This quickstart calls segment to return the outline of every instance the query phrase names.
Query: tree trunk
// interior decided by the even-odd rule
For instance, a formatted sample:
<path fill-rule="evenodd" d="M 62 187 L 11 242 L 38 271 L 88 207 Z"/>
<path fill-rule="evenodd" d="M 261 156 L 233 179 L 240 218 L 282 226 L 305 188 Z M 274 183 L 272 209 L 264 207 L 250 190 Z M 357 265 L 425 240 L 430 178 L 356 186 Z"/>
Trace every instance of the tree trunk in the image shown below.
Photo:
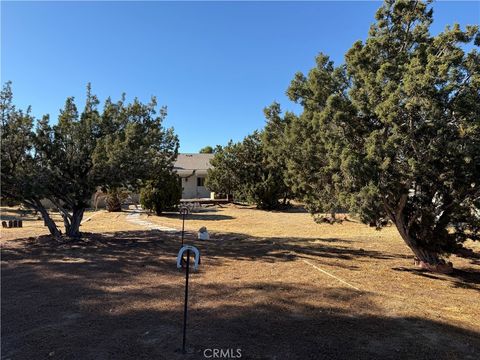
<path fill-rule="evenodd" d="M 454 270 L 451 262 L 447 263 L 439 257 L 438 253 L 430 250 L 425 249 L 418 245 L 418 242 L 410 236 L 403 221 L 398 219 L 394 219 L 394 222 L 402 238 L 408 247 L 411 249 L 415 256 L 415 264 L 423 269 L 428 270 L 433 272 L 446 273 L 450 273 Z"/>
<path fill-rule="evenodd" d="M 58 238 L 62 235 L 60 231 L 53 220 L 49 215 L 47 211 L 43 205 L 40 206 L 36 205 L 35 210 L 39 211 L 44 221 L 44 223 L 48 228 L 50 233 L 53 237 Z"/>
<path fill-rule="evenodd" d="M 76 208 L 78 209 L 74 209 L 72 214 L 68 222 L 65 223 L 66 233 L 67 237 L 77 238 L 81 236 L 80 230 L 79 230 L 85 209 L 83 208 Z"/>

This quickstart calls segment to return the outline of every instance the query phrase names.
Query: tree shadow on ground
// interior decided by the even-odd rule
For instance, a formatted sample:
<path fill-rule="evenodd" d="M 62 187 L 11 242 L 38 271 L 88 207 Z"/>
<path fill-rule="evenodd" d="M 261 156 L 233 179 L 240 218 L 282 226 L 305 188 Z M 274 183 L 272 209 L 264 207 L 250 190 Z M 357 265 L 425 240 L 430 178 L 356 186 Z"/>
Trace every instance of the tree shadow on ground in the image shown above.
<path fill-rule="evenodd" d="M 371 250 L 367 250 L 360 248 L 356 249 L 349 245 L 343 245 L 352 242 L 349 240 L 334 238 L 317 239 L 313 238 L 289 237 L 254 237 L 249 235 L 238 233 L 214 233 L 209 241 L 204 241 L 205 246 L 209 248 L 210 256 L 217 257 L 232 257 L 245 260 L 275 261 L 280 260 L 293 260 L 299 258 L 317 257 L 320 261 L 323 258 L 334 258 L 347 260 L 354 259 L 368 258 L 379 259 L 404 258 L 405 256 L 401 254 L 382 252 Z"/>
<path fill-rule="evenodd" d="M 59 243 L 46 236 L 8 241 L 12 244 L 20 245 L 2 248 L 2 256 L 5 261 L 23 258 L 33 255 L 38 256 L 36 262 L 68 262 L 70 258 L 75 258 L 85 267 L 97 267 L 106 262 L 113 271 L 122 272 L 125 267 L 137 266 L 139 268 L 150 266 L 160 269 L 171 265 L 165 263 L 164 256 L 175 258 L 180 247 L 180 235 L 168 233 L 157 230 L 147 230 L 143 231 L 123 231 L 100 234 L 86 234 L 82 240 L 78 241 Z M 271 263 L 280 261 L 287 262 L 303 259 L 313 259 L 320 264 L 329 264 L 332 259 L 363 261 L 397 259 L 406 259 L 410 257 L 403 254 L 353 247 L 350 240 L 331 238 L 322 239 L 269 237 L 255 237 L 238 233 L 213 233 L 209 241 L 198 241 L 196 232 L 185 232 L 185 244 L 193 244 L 199 248 L 202 253 L 208 256 L 212 265 L 219 266 L 228 259 Z M 473 269 L 457 270 L 451 275 L 432 274 L 416 268 L 396 267 L 395 271 L 407 271 L 419 276 L 430 277 L 435 279 L 452 281 L 454 286 L 476 289 L 476 285 L 480 285 L 480 272 Z M 344 262 L 335 262 L 335 266 L 352 270 L 360 270 L 359 266 Z"/>
<path fill-rule="evenodd" d="M 217 214 L 213 214 L 201 212 L 197 212 L 199 213 L 190 213 L 186 216 L 186 220 L 202 220 L 206 221 L 227 220 L 231 220 L 236 218 L 234 217 L 229 215 Z M 160 219 L 163 217 L 171 219 L 177 219 L 181 220 L 183 216 L 177 213 L 165 213 L 157 217 Z"/>
<path fill-rule="evenodd" d="M 70 359 L 203 359 L 205 349 L 241 349 L 243 359 L 403 359 L 410 358 L 433 359 L 475 359 L 480 351 L 480 333 L 421 318 L 380 316 L 372 293 L 344 288 L 324 288 L 321 292 L 310 284 L 299 281 L 295 283 L 261 281 L 230 283 L 205 281 L 203 272 L 192 274 L 187 344 L 190 352 L 184 356 L 177 351 L 181 345 L 184 275 L 172 266 L 169 239 L 153 240 L 140 232 L 129 237 L 95 238 L 87 245 L 60 244 L 56 247 L 30 244 L 26 249 L 7 248 L 3 257 L 2 280 L 2 358 L 21 359 L 55 358 Z M 72 261 L 81 258 L 89 262 Z M 138 262 L 146 259 L 145 266 Z"/>
<path fill-rule="evenodd" d="M 300 205 L 295 205 L 289 204 L 291 205 L 282 205 L 280 206 L 276 209 L 270 210 L 270 212 L 277 213 L 308 213 L 304 206 Z"/>
<path fill-rule="evenodd" d="M 173 236 L 166 235 L 158 230 L 134 231 L 130 232 L 98 234 L 84 233 L 82 240 L 75 240 L 58 242 L 48 235 L 8 241 L 14 246 L 3 246 L 2 251 L 2 261 L 6 262 L 24 259 L 34 258 L 35 263 L 49 264 L 51 263 L 74 272 L 92 268 L 100 269 L 106 266 L 111 272 L 122 273 L 127 268 L 153 266 L 163 270 L 171 265 L 161 256 L 175 256 L 179 246 L 173 240 Z M 72 263 L 78 263 L 78 266 L 72 266 Z"/>
<path fill-rule="evenodd" d="M 170 234 L 156 230 L 124 231 L 101 234 L 95 234 L 85 233 L 82 240 L 57 242 L 47 235 L 34 238 L 23 239 L 8 241 L 16 246 L 2 248 L 2 257 L 4 261 L 15 260 L 31 256 L 36 256 L 35 261 L 44 263 L 55 262 L 60 264 L 75 261 L 81 262 L 82 268 L 101 267 L 106 263 L 111 270 L 121 273 L 125 267 L 137 267 L 154 266 L 160 269 L 166 266 L 162 257 L 175 257 L 181 245 L 179 235 Z M 320 262 L 324 259 L 341 259 L 345 260 L 366 258 L 387 259 L 402 256 L 397 254 L 387 254 L 371 250 L 355 249 L 341 245 L 335 245 L 335 239 L 327 239 L 323 242 L 312 244 L 312 239 L 294 238 L 256 238 L 240 234 L 232 233 L 212 234 L 214 239 L 207 241 L 200 241 L 196 240 L 197 233 L 187 232 L 185 238 L 185 244 L 193 244 L 199 248 L 202 254 L 206 254 L 213 265 L 221 265 L 225 260 L 229 259 L 266 262 L 271 263 L 278 261 L 292 261 L 296 259 L 314 257 Z M 338 266 L 356 270 L 359 266 L 338 264 Z M 340 243 L 347 240 L 339 240 Z"/>
<path fill-rule="evenodd" d="M 425 277 L 431 279 L 444 281 L 448 281 L 452 283 L 454 287 L 472 289 L 480 292 L 480 288 L 474 285 L 480 285 L 480 272 L 472 268 L 466 270 L 454 269 L 453 274 L 439 274 L 430 272 L 426 270 L 401 267 L 393 267 L 392 270 L 412 273 L 418 276 Z"/>

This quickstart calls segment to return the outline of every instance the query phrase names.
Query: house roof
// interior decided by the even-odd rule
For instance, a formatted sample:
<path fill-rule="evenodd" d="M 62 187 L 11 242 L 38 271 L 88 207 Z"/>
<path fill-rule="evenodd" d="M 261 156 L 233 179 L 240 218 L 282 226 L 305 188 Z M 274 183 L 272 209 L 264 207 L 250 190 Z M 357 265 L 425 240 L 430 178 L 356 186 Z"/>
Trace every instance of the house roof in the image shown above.
<path fill-rule="evenodd" d="M 213 158 L 214 154 L 185 153 L 180 155 L 179 153 L 176 161 L 174 165 L 174 169 L 179 170 L 206 170 L 212 167 L 209 161 Z"/>

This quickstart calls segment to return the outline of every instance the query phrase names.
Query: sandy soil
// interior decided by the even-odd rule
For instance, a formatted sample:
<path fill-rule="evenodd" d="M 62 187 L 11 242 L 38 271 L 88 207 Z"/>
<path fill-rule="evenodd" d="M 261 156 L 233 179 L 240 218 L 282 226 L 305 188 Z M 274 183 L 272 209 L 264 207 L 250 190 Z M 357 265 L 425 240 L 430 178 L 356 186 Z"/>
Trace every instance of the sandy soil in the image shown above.
<path fill-rule="evenodd" d="M 22 229 L 2 230 L 2 359 L 201 359 L 214 353 L 208 349 L 222 349 L 245 359 L 477 359 L 480 352 L 479 298 L 480 292 L 480 265 L 478 261 L 452 257 L 456 270 L 452 275 L 439 275 L 422 272 L 414 267 L 411 255 L 393 227 L 379 232 L 356 222 L 345 222 L 341 225 L 316 224 L 304 212 L 268 212 L 230 206 L 190 214 L 186 220 L 187 240 L 202 249 L 202 263 L 199 271 L 191 276 L 188 340 L 189 354 L 180 354 L 185 273 L 175 268 L 175 259 L 179 246 L 179 235 L 144 229 L 125 220 L 128 212 L 113 214 L 102 211 L 87 214 L 81 231 L 101 233 L 87 235 L 82 242 L 54 243 L 47 235 L 43 223 L 29 215 Z M 159 217 L 142 215 L 144 221 L 181 229 L 180 217 L 174 213 Z M 195 241 L 196 230 L 202 226 L 209 228 L 211 241 Z M 2 218 L 17 215 L 3 208 Z M 479 251 L 479 245 L 468 244 Z"/>

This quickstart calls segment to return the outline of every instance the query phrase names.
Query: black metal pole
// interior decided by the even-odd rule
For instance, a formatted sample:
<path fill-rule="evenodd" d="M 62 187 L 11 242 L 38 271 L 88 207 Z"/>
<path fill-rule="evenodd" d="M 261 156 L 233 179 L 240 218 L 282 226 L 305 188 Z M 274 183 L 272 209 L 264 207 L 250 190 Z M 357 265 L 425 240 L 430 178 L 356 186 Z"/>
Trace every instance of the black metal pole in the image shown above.
<path fill-rule="evenodd" d="M 182 351 L 185 355 L 186 351 L 186 336 L 187 316 L 188 296 L 188 288 L 189 274 L 190 254 L 190 250 L 187 250 L 187 254 L 186 275 L 185 295 L 184 308 L 184 313 L 183 334 L 183 338 Z"/>
<path fill-rule="evenodd" d="M 185 213 L 186 212 L 182 211 L 182 248 L 184 244 L 184 225 L 185 217 Z"/>

